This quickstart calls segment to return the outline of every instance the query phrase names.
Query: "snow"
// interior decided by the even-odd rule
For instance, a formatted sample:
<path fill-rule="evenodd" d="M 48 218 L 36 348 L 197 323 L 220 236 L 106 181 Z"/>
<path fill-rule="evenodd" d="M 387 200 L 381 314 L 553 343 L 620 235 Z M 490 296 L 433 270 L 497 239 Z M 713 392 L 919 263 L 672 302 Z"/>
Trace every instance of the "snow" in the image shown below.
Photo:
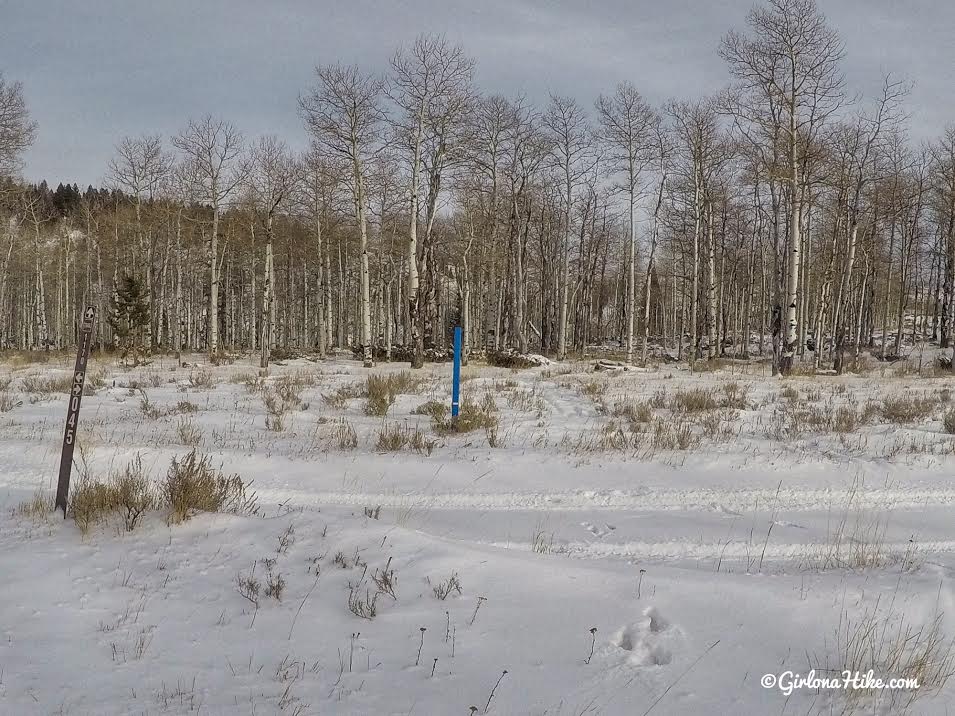
<path fill-rule="evenodd" d="M 0 386 L 20 403 L 0 416 L 0 714 L 470 714 L 470 706 L 491 714 L 793 714 L 838 712 L 854 704 L 867 713 L 898 713 L 912 693 L 849 698 L 844 692 L 761 688 L 760 676 L 843 665 L 847 627 L 875 614 L 888 634 L 941 622 L 945 644 L 955 632 L 952 570 L 955 566 L 953 440 L 941 427 L 952 379 L 904 374 L 897 364 L 862 375 L 770 378 L 763 365 L 732 365 L 717 372 L 693 373 L 672 364 L 649 370 L 592 373 L 592 364 L 552 362 L 520 372 L 474 365 L 463 370 L 463 392 L 479 401 L 489 392 L 500 410 L 496 448 L 482 431 L 439 437 L 413 409 L 427 400 L 449 401 L 450 364 L 425 367 L 426 381 L 415 394 L 399 395 L 385 418 L 365 415 L 360 397 L 336 407 L 322 398 L 369 375 L 408 369 L 398 364 L 366 370 L 346 358 L 274 365 L 268 383 L 297 377 L 302 401 L 279 433 L 266 429 L 263 399 L 243 383 L 257 372 L 249 358 L 224 366 L 177 367 L 168 357 L 132 371 L 94 360 L 105 385 L 84 399 L 76 469 L 103 476 L 140 454 L 155 479 L 184 452 L 181 423 L 197 429 L 201 450 L 251 483 L 261 506 L 259 515 L 203 514 L 173 526 L 157 511 L 129 534 L 117 518 L 83 536 L 70 519 L 13 514 L 39 490 L 53 490 L 66 396 L 23 392 L 24 375 L 69 375 L 67 357 L 47 364 L 0 364 Z M 684 450 L 650 448 L 646 438 L 624 448 L 597 446 L 609 423 L 624 424 L 613 406 L 696 388 L 722 390 L 730 382 L 745 388 L 746 407 L 725 415 L 724 431 Z M 774 427 L 787 385 L 825 413 L 895 395 L 938 399 L 934 413 L 903 425 L 877 419 L 847 434 L 805 429 L 798 438 L 780 439 Z M 376 432 L 391 423 L 419 428 L 437 442 L 430 454 L 376 452 Z M 349 593 L 374 598 L 373 576 L 387 569 L 396 577 L 395 597 L 379 594 L 374 619 L 363 619 L 348 610 Z M 257 608 L 237 590 L 237 577 L 253 575 L 265 584 L 269 570 L 286 581 L 281 601 L 261 595 Z M 921 689 L 910 713 L 943 714 L 955 686 Z M 354 427 L 360 445 L 343 450 L 334 436 L 342 418 Z M 441 600 L 433 589 L 454 574 L 462 587 Z M 140 408 L 143 391 L 163 415 L 149 419 Z M 172 414 L 182 400 L 196 404 L 196 413 Z"/>

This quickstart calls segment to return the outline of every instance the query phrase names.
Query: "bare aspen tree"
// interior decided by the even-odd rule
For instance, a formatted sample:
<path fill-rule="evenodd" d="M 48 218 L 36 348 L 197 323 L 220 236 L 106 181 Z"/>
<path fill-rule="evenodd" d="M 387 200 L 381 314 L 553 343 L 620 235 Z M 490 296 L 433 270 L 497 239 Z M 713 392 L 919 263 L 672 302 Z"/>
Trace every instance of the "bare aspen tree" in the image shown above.
<path fill-rule="evenodd" d="M 673 126 L 674 158 L 674 171 L 680 176 L 682 195 L 690 205 L 693 222 L 690 306 L 691 362 L 697 358 L 700 349 L 701 335 L 699 329 L 699 281 L 701 253 L 704 242 L 704 223 L 707 218 L 708 197 L 711 192 L 715 174 L 719 171 L 726 158 L 725 153 L 721 151 L 716 106 L 714 100 L 706 99 L 692 103 L 686 102 L 672 103 L 667 110 Z M 715 296 L 712 245 L 712 235 L 707 245 L 707 329 L 712 326 L 713 300 Z M 713 346 L 709 345 L 708 353 L 711 358 Z M 714 339 L 708 330 L 708 341 Z"/>
<path fill-rule="evenodd" d="M 360 236 L 360 281 L 361 343 L 364 366 L 373 366 L 367 219 L 367 198 L 365 165 L 380 145 L 379 128 L 385 117 L 381 103 L 383 86 L 381 79 L 364 73 L 356 66 L 328 65 L 316 68 L 318 83 L 299 102 L 306 126 L 321 147 L 348 162 L 350 169 L 350 185 L 353 197 L 354 213 Z"/>
<path fill-rule="evenodd" d="M 215 119 L 194 121 L 175 139 L 177 168 L 162 181 L 162 138 L 147 136 L 120 139 L 108 173 L 109 189 L 26 183 L 14 176 L 23 150 L 34 134 L 19 85 L 0 82 L 0 347 L 59 347 L 69 345 L 79 306 L 90 299 L 102 309 L 127 266 L 147 273 L 154 344 L 194 350 L 249 350 L 268 365 L 273 347 L 314 348 L 320 357 L 332 346 L 347 346 L 369 364 L 377 341 L 417 366 L 447 348 L 448 330 L 455 319 L 464 327 L 464 348 L 560 354 L 611 341 L 627 347 L 627 361 L 646 363 L 653 350 L 674 351 L 678 360 L 758 352 L 772 340 L 774 376 L 811 352 L 816 367 L 824 356 L 836 366 L 868 350 L 876 359 L 893 360 L 929 337 L 950 348 L 955 308 L 955 129 L 949 130 L 923 154 L 903 129 L 905 85 L 891 78 L 861 111 L 842 109 L 841 45 L 810 0 L 771 0 L 751 12 L 746 30 L 726 36 L 721 50 L 735 80 L 718 100 L 693 98 L 656 113 L 628 83 L 598 97 L 591 139 L 586 112 L 573 100 L 557 97 L 539 107 L 525 97 L 475 96 L 472 60 L 441 37 L 423 36 L 394 55 L 386 82 L 352 68 L 320 67 L 317 83 L 301 100 L 301 111 L 314 142 L 297 162 L 303 181 L 287 186 L 291 157 L 278 138 L 260 140 L 244 160 L 237 131 Z M 113 330 L 101 320 L 96 328 L 100 347 L 113 344 Z"/>
<path fill-rule="evenodd" d="M 0 178 L 15 175 L 20 167 L 22 153 L 31 146 L 35 138 L 36 124 L 30 117 L 23 95 L 22 83 L 16 82 L 7 82 L 0 71 Z"/>
<path fill-rule="evenodd" d="M 502 319 L 506 304 L 511 310 L 516 344 L 521 353 L 528 350 L 526 327 L 527 319 L 527 291 L 524 254 L 520 239 L 521 215 L 526 208 L 529 191 L 543 164 L 550 155 L 550 139 L 543 130 L 540 117 L 521 97 L 507 105 L 508 118 L 505 124 L 504 135 L 505 157 L 502 167 L 502 174 L 506 183 L 507 195 L 506 244 L 505 249 L 510 266 L 510 271 L 501 276 L 496 309 L 496 332 L 500 334 L 506 325 Z"/>
<path fill-rule="evenodd" d="M 21 84 L 7 82 L 0 72 L 0 199 L 6 191 L 6 180 L 16 175 L 21 165 L 21 154 L 34 142 L 36 125 L 31 119 L 24 99 Z M 8 278 L 16 241 L 19 237 L 21 225 L 25 216 L 36 210 L 22 192 L 13 190 L 14 205 L 19 204 L 18 210 L 12 216 L 6 216 L 0 209 L 0 220 L 4 223 L 8 240 L 5 251 L 0 254 L 0 347 L 9 341 L 12 333 L 7 324 L 6 304 L 9 282 Z"/>
<path fill-rule="evenodd" d="M 220 353 L 219 334 L 219 254 L 218 242 L 221 214 L 243 179 L 239 158 L 242 150 L 242 135 L 234 126 L 223 120 L 208 115 L 199 120 L 190 121 L 185 129 L 173 138 L 173 144 L 183 155 L 187 162 L 190 192 L 194 200 L 208 204 L 212 210 L 212 218 L 209 233 L 207 257 L 209 268 L 209 286 L 206 345 L 211 358 Z"/>
<path fill-rule="evenodd" d="M 476 169 L 475 178 L 476 189 L 487 198 L 481 203 L 483 210 L 483 230 L 481 234 L 481 254 L 487 260 L 480 287 L 479 308 L 480 318 L 478 324 L 482 331 L 481 346 L 485 344 L 488 334 L 494 332 L 493 348 L 497 350 L 500 345 L 500 331 L 495 298 L 498 275 L 502 272 L 502 258 L 498 249 L 499 211 L 503 180 L 503 165 L 507 155 L 506 146 L 507 132 L 514 115 L 509 101 L 501 95 L 491 95 L 480 100 L 471 116 L 469 132 L 471 138 L 469 159 L 472 166 Z"/>
<path fill-rule="evenodd" d="M 162 138 L 157 135 L 145 135 L 140 137 L 125 137 L 116 145 L 116 155 L 110 162 L 108 177 L 112 185 L 131 195 L 134 201 L 136 238 L 145 271 L 144 280 L 147 301 L 150 305 L 151 318 L 147 327 L 146 350 L 153 347 L 161 307 L 154 304 L 153 297 L 155 292 L 154 277 L 155 236 L 144 237 L 142 210 L 144 201 L 153 201 L 169 173 L 170 161 L 163 148 Z"/>
<path fill-rule="evenodd" d="M 747 18 L 750 34 L 732 31 L 724 37 L 719 50 L 737 83 L 729 96 L 728 107 L 737 118 L 754 127 L 764 142 L 783 145 L 785 150 L 783 166 L 788 192 L 788 259 L 785 285 L 782 352 L 780 359 L 780 371 L 787 375 L 792 368 L 798 337 L 797 308 L 803 220 L 801 197 L 807 178 L 802 173 L 805 157 L 825 121 L 842 103 L 843 79 L 839 67 L 843 54 L 843 45 L 837 32 L 830 27 L 813 0 L 769 0 L 766 6 L 752 9 Z"/>
<path fill-rule="evenodd" d="M 931 145 L 930 151 L 931 159 L 930 180 L 935 198 L 934 209 L 941 239 L 944 280 L 943 299 L 941 307 L 940 346 L 945 347 L 951 338 L 952 325 L 952 311 L 955 300 L 955 125 L 949 125 L 945 130 L 943 137 Z M 955 349 L 950 364 L 955 373 Z"/>
<path fill-rule="evenodd" d="M 599 136 L 605 153 L 604 164 L 611 173 L 624 177 L 617 187 L 625 192 L 628 202 L 628 282 L 628 298 L 627 363 L 632 365 L 633 353 L 633 268 L 636 262 L 636 213 L 641 175 L 657 154 L 664 156 L 658 151 L 659 117 L 630 83 L 621 83 L 612 96 L 599 96 L 596 105 L 599 123 Z M 654 211 L 656 217 L 662 200 L 662 182 Z"/>
<path fill-rule="evenodd" d="M 46 301 L 42 245 L 45 241 L 42 233 L 44 225 L 50 222 L 53 218 L 37 194 L 22 192 L 19 197 L 23 216 L 31 225 L 33 232 L 34 266 L 33 278 L 31 327 L 33 331 L 33 340 L 29 341 L 25 347 L 49 350 L 51 344 Z"/>
<path fill-rule="evenodd" d="M 592 170 L 594 162 L 593 137 L 586 114 L 581 106 L 572 98 L 551 95 L 549 104 L 541 119 L 542 126 L 546 129 L 550 145 L 552 167 L 561 183 L 563 208 L 562 244 L 560 248 L 561 269 L 559 295 L 558 341 L 557 356 L 559 360 L 566 358 L 568 338 L 569 273 L 572 226 L 575 201 L 574 193 L 584 177 Z M 632 362 L 635 258 L 631 258 L 628 270 L 627 308 L 628 314 L 628 362 Z"/>
<path fill-rule="evenodd" d="M 474 63 L 459 46 L 450 43 L 441 35 L 421 35 L 406 49 L 401 49 L 392 57 L 389 93 L 399 109 L 393 120 L 398 148 L 408 164 L 409 226 L 407 250 L 407 285 L 413 352 L 412 368 L 423 367 L 425 291 L 433 288 L 422 286 L 430 247 L 419 243 L 419 232 L 422 180 L 427 174 L 429 182 L 429 206 L 434 206 L 448 159 L 449 141 L 463 119 L 465 110 L 470 104 L 471 85 Z M 426 217 L 425 244 L 430 242 L 434 216 L 433 208 L 430 217 Z"/>
<path fill-rule="evenodd" d="M 315 305 L 315 321 L 316 333 L 314 343 L 320 358 L 324 358 L 328 347 L 330 332 L 330 289 L 325 270 L 324 258 L 327 254 L 327 229 L 336 207 L 336 195 L 340 187 L 342 168 L 335 158 L 326 157 L 320 146 L 313 145 L 300 161 L 302 177 L 300 184 L 301 203 L 307 216 L 314 236 Z"/>
<path fill-rule="evenodd" d="M 846 222 L 846 257 L 840 277 L 833 307 L 833 331 L 843 336 L 846 330 L 843 323 L 845 295 L 853 273 L 858 242 L 859 229 L 864 209 L 865 192 L 876 177 L 876 165 L 885 150 L 884 141 L 886 130 L 893 132 L 903 118 L 899 104 L 909 91 L 905 83 L 885 76 L 882 93 L 872 115 L 860 114 L 852 124 L 843 125 L 836 135 L 844 161 L 843 175 L 845 184 Z M 837 356 L 838 368 L 841 373 L 841 356 Z M 834 351 L 842 351 L 842 345 L 833 347 Z"/>
<path fill-rule="evenodd" d="M 280 209 L 289 203 L 299 178 L 299 168 L 286 145 L 274 136 L 266 136 L 257 140 L 252 146 L 247 166 L 244 172 L 246 179 L 245 184 L 249 201 L 265 236 L 265 260 L 261 320 L 260 349 L 260 368 L 268 370 L 271 351 L 275 344 L 275 277 L 273 243 L 276 216 Z"/>

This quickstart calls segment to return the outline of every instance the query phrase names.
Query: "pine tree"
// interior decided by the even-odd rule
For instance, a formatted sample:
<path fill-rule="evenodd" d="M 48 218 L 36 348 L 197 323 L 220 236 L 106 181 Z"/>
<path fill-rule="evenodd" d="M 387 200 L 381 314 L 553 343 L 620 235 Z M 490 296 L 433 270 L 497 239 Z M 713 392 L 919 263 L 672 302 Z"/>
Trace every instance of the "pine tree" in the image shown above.
<path fill-rule="evenodd" d="M 150 308 L 146 296 L 146 290 L 142 281 L 129 274 L 124 274 L 110 302 L 108 322 L 113 331 L 118 346 L 122 352 L 122 358 L 124 362 L 132 355 L 134 366 L 138 365 L 140 356 L 144 350 L 144 334 L 150 320 Z"/>

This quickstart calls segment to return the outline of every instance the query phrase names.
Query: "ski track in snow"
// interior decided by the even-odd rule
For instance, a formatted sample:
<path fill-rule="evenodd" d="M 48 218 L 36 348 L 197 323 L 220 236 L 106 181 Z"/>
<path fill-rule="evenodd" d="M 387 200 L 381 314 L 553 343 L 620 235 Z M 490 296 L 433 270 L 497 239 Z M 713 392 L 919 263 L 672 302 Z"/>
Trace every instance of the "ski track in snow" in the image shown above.
<path fill-rule="evenodd" d="M 611 543 L 605 542 L 573 542 L 556 544 L 553 551 L 570 556 L 585 559 L 617 558 L 622 559 L 667 560 L 690 560 L 711 559 L 729 562 L 739 560 L 756 561 L 809 561 L 815 558 L 821 558 L 834 551 L 832 544 L 807 542 L 795 543 L 764 542 L 760 539 L 752 542 L 741 540 L 706 542 L 683 540 L 674 540 L 654 543 L 640 542 Z M 955 540 L 908 543 L 883 543 L 879 548 L 886 554 L 906 555 L 907 551 L 932 554 L 955 552 Z M 478 542 L 490 547 L 528 551 L 535 547 L 530 542 Z"/>
<path fill-rule="evenodd" d="M 363 493 L 344 492 L 302 493 L 264 489 L 259 496 L 274 502 L 281 498 L 299 505 L 361 507 L 372 505 L 399 510 L 452 510 L 564 512 L 587 510 L 664 512 L 682 510 L 741 515 L 754 509 L 803 512 L 831 509 L 841 515 L 849 504 L 853 510 L 917 509 L 932 506 L 955 504 L 955 489 L 874 489 L 870 490 L 752 489 L 731 491 L 703 489 L 635 492 L 611 491 L 580 491 L 557 493 Z M 700 560 L 780 562 L 801 562 L 824 557 L 835 548 L 830 542 L 761 540 L 727 539 L 719 540 L 603 541 L 607 533 L 597 531 L 594 541 L 562 542 L 554 547 L 558 553 L 582 559 L 673 560 Z M 887 554 L 935 554 L 955 552 L 955 540 L 884 543 L 880 548 Z M 529 541 L 455 540 L 492 548 L 532 551 L 535 546 Z"/>
<path fill-rule="evenodd" d="M 691 510 L 743 514 L 756 508 L 795 512 L 829 509 L 844 511 L 847 506 L 853 509 L 916 509 L 931 506 L 955 505 L 955 489 L 932 488 L 916 489 L 745 489 L 741 490 L 707 489 L 626 491 L 597 491 L 587 490 L 545 493 L 417 493 L 309 492 L 285 489 L 260 488 L 256 491 L 261 500 L 279 503 L 289 500 L 296 505 L 380 506 L 395 509 L 415 508 L 496 511 L 524 510 L 567 511 L 594 509 L 625 511 L 660 511 Z"/>

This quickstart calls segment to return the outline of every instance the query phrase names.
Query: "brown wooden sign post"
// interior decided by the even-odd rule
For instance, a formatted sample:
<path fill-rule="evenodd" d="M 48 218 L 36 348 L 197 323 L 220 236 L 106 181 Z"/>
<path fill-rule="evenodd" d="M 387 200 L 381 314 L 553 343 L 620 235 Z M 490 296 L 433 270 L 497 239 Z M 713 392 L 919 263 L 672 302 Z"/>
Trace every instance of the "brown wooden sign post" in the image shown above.
<path fill-rule="evenodd" d="M 92 339 L 92 329 L 95 316 L 95 307 L 87 306 L 84 311 L 80 328 L 77 353 L 69 399 L 62 449 L 58 483 L 55 501 L 55 509 L 62 509 L 66 518 L 70 480 L 80 407 L 85 383 L 87 365 Z"/>

